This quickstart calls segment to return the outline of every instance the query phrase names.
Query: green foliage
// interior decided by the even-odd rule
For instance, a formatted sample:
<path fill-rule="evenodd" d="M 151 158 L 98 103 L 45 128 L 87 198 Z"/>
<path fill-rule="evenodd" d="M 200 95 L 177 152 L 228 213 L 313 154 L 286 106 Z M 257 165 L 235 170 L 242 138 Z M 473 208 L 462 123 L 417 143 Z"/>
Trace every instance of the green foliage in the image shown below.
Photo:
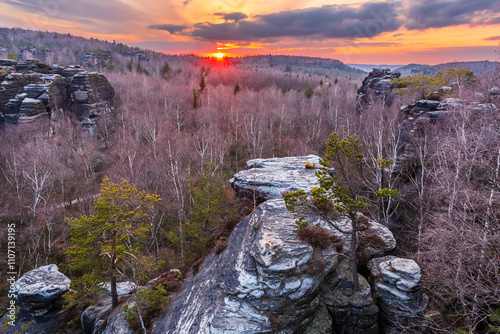
<path fill-rule="evenodd" d="M 242 88 L 241 89 L 241 85 L 237 82 L 234 87 L 233 94 L 235 95 L 239 92 L 240 92 Z"/>
<path fill-rule="evenodd" d="M 313 88 L 309 85 L 307 85 L 305 89 L 305 94 L 306 98 L 310 99 L 313 96 L 314 92 Z"/>
<path fill-rule="evenodd" d="M 165 61 L 165 62 L 161 69 L 160 70 L 160 74 L 163 78 L 167 79 L 172 77 L 173 75 L 171 67 L 169 66 L 168 62 Z"/>
<path fill-rule="evenodd" d="M 102 182 L 100 196 L 94 203 L 95 214 L 89 215 L 82 215 L 77 218 L 68 218 L 67 221 L 71 231 L 70 245 L 66 251 L 73 276 L 72 285 L 75 294 L 67 294 L 66 299 L 70 305 L 78 304 L 89 305 L 100 290 L 99 284 L 104 280 L 106 276 L 113 275 L 112 269 L 115 265 L 119 266 L 122 274 L 130 273 L 132 265 L 139 275 L 150 267 L 153 261 L 145 254 L 146 247 L 149 243 L 149 238 L 151 225 L 148 220 L 148 215 L 155 205 L 161 201 L 158 195 L 145 193 L 137 190 L 136 186 L 123 179 L 119 184 L 115 184 L 106 177 Z"/>
<path fill-rule="evenodd" d="M 376 192 L 377 197 L 380 198 L 387 198 L 391 197 L 393 198 L 397 198 L 399 195 L 398 189 L 394 189 L 382 188 Z"/>
<path fill-rule="evenodd" d="M 205 76 L 202 74 L 200 79 L 198 92 L 201 94 L 202 93 L 207 89 L 207 85 L 205 80 Z"/>
<path fill-rule="evenodd" d="M 500 333 L 500 308 L 495 308 L 490 310 L 491 315 L 488 318 L 488 322 L 489 322 L 488 326 L 490 330 L 494 333 Z"/>
<path fill-rule="evenodd" d="M 474 74 L 470 69 L 464 69 L 449 69 L 440 71 L 433 77 L 421 74 L 399 79 L 391 79 L 391 83 L 397 87 L 397 90 L 400 95 L 408 94 L 420 98 L 427 98 L 425 97 L 443 86 L 453 84 L 457 84 L 460 86 L 469 85 L 473 85 L 476 81 Z"/>
<path fill-rule="evenodd" d="M 199 93 L 194 87 L 193 89 L 193 108 L 196 109 L 198 107 Z"/>
<path fill-rule="evenodd" d="M 17 61 L 19 60 L 17 56 L 13 51 L 9 51 L 7 57 L 8 59 Z"/>
<path fill-rule="evenodd" d="M 136 67 L 136 71 L 138 74 L 142 74 L 149 75 L 149 71 L 143 67 L 142 66 L 140 62 L 138 62 Z"/>
<path fill-rule="evenodd" d="M 189 217 L 184 223 L 183 230 L 185 242 L 188 246 L 186 249 L 186 258 L 188 259 L 203 249 L 205 244 L 219 227 L 223 225 L 228 215 L 229 207 L 227 200 L 226 189 L 226 178 L 215 169 L 212 164 L 208 164 L 202 173 L 199 173 L 196 179 L 190 183 L 190 194 L 192 205 L 189 211 Z M 180 238 L 174 233 L 170 233 L 171 240 L 175 243 L 180 243 Z"/>
<path fill-rule="evenodd" d="M 166 306 L 168 305 L 169 301 L 166 290 L 162 284 L 160 284 L 154 289 L 142 290 L 138 292 L 137 300 L 137 304 L 130 308 L 126 305 L 124 306 L 123 311 L 125 315 L 125 319 L 131 328 L 137 332 L 141 331 L 141 326 L 139 316 L 139 309 L 146 328 L 150 326 L 153 319 L 159 316 Z"/>

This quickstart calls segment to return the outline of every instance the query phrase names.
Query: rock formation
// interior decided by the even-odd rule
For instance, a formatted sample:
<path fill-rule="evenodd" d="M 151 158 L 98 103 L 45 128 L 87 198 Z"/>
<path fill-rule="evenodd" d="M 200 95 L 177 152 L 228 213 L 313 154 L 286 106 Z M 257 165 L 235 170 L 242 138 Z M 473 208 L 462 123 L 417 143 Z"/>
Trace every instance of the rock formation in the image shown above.
<path fill-rule="evenodd" d="M 313 170 L 305 169 L 306 160 L 317 165 L 319 157 L 308 156 L 280 159 L 258 159 L 247 162 L 248 169 L 237 174 L 231 182 L 240 195 L 247 196 L 256 192 L 260 200 L 268 199 L 237 225 L 229 238 L 227 248 L 219 254 L 213 253 L 209 255 L 199 272 L 187 279 L 178 295 L 172 300 L 167 311 L 157 323 L 154 333 L 322 333 L 333 330 L 345 333 L 378 333 L 377 315 L 378 309 L 371 294 L 371 289 L 366 280 L 359 275 L 361 286 L 360 291 L 354 291 L 348 256 L 350 234 L 341 233 L 338 229 L 349 231 L 352 222 L 346 217 L 340 216 L 335 220 L 326 220 L 314 212 L 307 218 L 312 226 L 319 226 L 329 235 L 336 235 L 343 240 L 344 251 L 338 251 L 334 245 L 325 245 L 324 249 L 312 247 L 309 243 L 298 239 L 293 214 L 287 210 L 281 195 L 282 191 L 301 189 L 307 190 L 318 184 Z M 367 253 L 377 257 L 395 246 L 395 241 L 388 229 L 373 222 L 366 233 L 387 237 L 378 249 L 365 249 Z M 301 176 L 300 183 L 294 181 L 293 175 Z"/>
<path fill-rule="evenodd" d="M 19 311 L 17 315 L 17 320 L 14 322 L 15 326 L 8 326 L 2 329 L 2 333 L 55 333 L 59 327 L 64 325 L 63 319 L 69 310 L 63 308 L 63 301 L 61 296 L 69 290 L 70 283 L 70 279 L 58 271 L 58 267 L 53 264 L 40 267 L 26 273 L 14 284 L 14 290 L 16 305 Z M 0 319 L 0 323 L 4 324 L 7 319 L 7 314 Z"/>
<path fill-rule="evenodd" d="M 408 259 L 397 258 L 393 256 L 385 256 L 387 257 L 376 258 L 371 260 L 368 265 L 372 286 L 378 297 L 377 303 L 380 309 L 380 315 L 381 323 L 384 333 L 392 334 L 401 333 L 402 328 L 409 329 L 418 330 L 418 326 L 421 321 L 428 303 L 428 297 L 421 290 L 418 284 L 421 277 L 420 267 L 412 260 Z"/>
<path fill-rule="evenodd" d="M 67 111 L 74 113 L 83 126 L 92 127 L 100 115 L 109 114 L 114 110 L 114 91 L 104 75 L 92 72 L 85 72 L 78 66 L 69 66 L 65 68 L 55 65 L 50 67 L 35 60 L 28 60 L 20 63 L 6 60 L 0 60 L 0 118 L 9 123 L 19 123 L 30 122 L 37 118 L 47 118 L 55 121 Z"/>
<path fill-rule="evenodd" d="M 358 99 L 357 109 L 359 113 L 368 106 L 371 105 L 374 99 L 383 99 L 387 104 L 391 104 L 393 100 L 392 91 L 394 87 L 391 82 L 391 79 L 398 79 L 402 74 L 398 72 L 393 72 L 389 69 L 384 69 L 374 68 L 363 81 L 362 86 L 358 90 L 357 101 Z"/>

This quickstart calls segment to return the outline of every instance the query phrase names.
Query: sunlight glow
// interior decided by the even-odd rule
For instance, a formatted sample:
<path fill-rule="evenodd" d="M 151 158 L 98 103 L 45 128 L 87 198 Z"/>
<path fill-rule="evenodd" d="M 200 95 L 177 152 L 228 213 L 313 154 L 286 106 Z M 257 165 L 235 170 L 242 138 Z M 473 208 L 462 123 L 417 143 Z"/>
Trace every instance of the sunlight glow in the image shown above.
<path fill-rule="evenodd" d="M 219 59 L 222 59 L 227 56 L 223 53 L 213 53 L 213 57 L 215 57 Z"/>

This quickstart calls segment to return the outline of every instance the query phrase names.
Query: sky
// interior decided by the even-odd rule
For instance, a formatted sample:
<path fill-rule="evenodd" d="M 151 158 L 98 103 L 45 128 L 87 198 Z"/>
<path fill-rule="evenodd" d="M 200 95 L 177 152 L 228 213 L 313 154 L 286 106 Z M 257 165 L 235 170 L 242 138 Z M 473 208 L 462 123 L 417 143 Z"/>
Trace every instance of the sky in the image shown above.
<path fill-rule="evenodd" d="M 335 1 L 313 0 L 210 0 L 84 0 L 0 0 L 0 26 L 52 31 L 119 42 L 172 54 L 196 54 L 205 56 L 215 53 L 223 53 L 229 56 L 238 56 L 264 54 L 298 55 L 338 59 L 346 63 L 373 64 L 436 64 L 455 61 L 500 60 L 500 0 L 410 0 L 388 1 L 342 0 Z"/>

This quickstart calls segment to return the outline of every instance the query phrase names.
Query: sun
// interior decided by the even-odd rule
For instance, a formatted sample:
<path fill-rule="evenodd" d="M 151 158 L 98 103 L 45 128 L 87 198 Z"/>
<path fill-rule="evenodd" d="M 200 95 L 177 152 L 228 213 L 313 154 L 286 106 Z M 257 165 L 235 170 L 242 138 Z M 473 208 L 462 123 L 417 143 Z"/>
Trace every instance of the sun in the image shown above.
<path fill-rule="evenodd" d="M 221 60 L 227 56 L 223 53 L 213 53 L 213 57 L 217 58 L 217 59 Z"/>

